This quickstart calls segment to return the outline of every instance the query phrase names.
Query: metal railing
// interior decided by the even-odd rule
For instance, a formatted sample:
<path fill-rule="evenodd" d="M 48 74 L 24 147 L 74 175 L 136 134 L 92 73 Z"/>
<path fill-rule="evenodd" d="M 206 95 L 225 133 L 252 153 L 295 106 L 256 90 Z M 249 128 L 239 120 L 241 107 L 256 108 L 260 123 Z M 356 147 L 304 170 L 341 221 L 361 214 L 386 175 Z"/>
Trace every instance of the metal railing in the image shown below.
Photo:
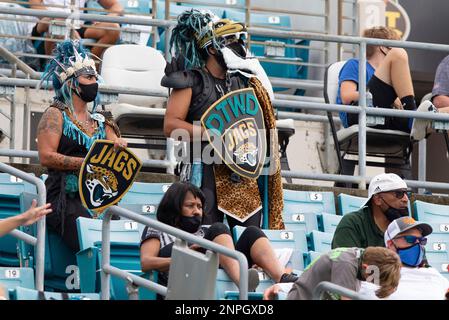
<path fill-rule="evenodd" d="M 319 283 L 313 292 L 313 300 L 321 300 L 322 295 L 326 292 L 329 292 L 334 293 L 347 298 L 354 300 L 365 300 L 368 298 L 367 297 L 354 291 L 327 281 L 324 281 Z"/>
<path fill-rule="evenodd" d="M 120 207 L 112 206 L 106 211 L 103 219 L 102 232 L 102 254 L 101 277 L 101 300 L 109 300 L 110 296 L 110 281 L 111 275 L 124 279 L 135 285 L 144 287 L 165 296 L 167 292 L 167 288 L 151 281 L 142 278 L 110 265 L 110 224 L 112 215 L 117 215 L 153 228 L 172 235 L 188 242 L 197 244 L 206 249 L 228 256 L 237 260 L 239 264 L 240 277 L 239 282 L 240 300 L 248 300 L 248 265 L 246 257 L 243 253 L 228 248 L 179 229 L 141 215 Z"/>
<path fill-rule="evenodd" d="M 35 285 L 37 290 L 42 291 L 44 290 L 45 253 L 45 239 L 46 221 L 44 217 L 37 222 L 37 236 L 36 238 L 18 230 L 14 230 L 9 234 L 35 247 L 36 267 Z M 38 206 L 43 206 L 46 202 L 46 190 L 44 182 L 40 179 L 22 171 L 1 162 L 0 163 L 0 172 L 5 172 L 30 183 L 36 186 L 38 198 L 37 197 Z"/>

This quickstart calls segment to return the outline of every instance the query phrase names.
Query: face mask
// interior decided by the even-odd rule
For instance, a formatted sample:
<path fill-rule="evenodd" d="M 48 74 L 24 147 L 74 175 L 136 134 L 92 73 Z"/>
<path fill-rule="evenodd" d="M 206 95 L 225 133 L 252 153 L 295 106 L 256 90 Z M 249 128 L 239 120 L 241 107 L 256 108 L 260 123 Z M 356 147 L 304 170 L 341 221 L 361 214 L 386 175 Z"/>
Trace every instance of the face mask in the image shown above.
<path fill-rule="evenodd" d="M 418 243 L 410 247 L 402 249 L 396 248 L 401 261 L 404 265 L 411 267 L 417 267 L 422 262 L 424 254 L 424 247 Z"/>
<path fill-rule="evenodd" d="M 199 228 L 201 224 L 202 217 L 200 216 L 194 216 L 190 217 L 184 216 L 181 215 L 179 219 L 179 228 L 183 230 L 190 233 L 195 233 Z"/>
<path fill-rule="evenodd" d="M 86 85 L 80 83 L 79 86 L 80 91 L 78 95 L 78 92 L 77 94 L 82 100 L 86 102 L 90 102 L 94 101 L 97 95 L 98 91 L 98 83 L 94 83 Z"/>
<path fill-rule="evenodd" d="M 394 221 L 396 219 L 404 216 L 408 216 L 408 208 L 397 209 L 395 208 L 389 207 L 384 213 L 384 214 L 389 221 L 390 222 Z"/>
<path fill-rule="evenodd" d="M 388 205 L 388 209 L 387 210 L 383 212 L 387 219 L 391 222 L 398 218 L 409 215 L 408 214 L 408 208 L 397 209 L 392 207 L 381 197 L 380 197 L 385 204 Z"/>

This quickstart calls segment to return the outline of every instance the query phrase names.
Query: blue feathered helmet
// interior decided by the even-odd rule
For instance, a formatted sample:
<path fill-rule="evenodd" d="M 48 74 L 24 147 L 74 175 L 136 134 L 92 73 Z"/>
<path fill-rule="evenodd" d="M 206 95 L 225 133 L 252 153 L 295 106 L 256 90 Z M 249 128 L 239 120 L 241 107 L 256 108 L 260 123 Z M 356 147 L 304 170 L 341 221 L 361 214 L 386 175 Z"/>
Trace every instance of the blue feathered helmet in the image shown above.
<path fill-rule="evenodd" d="M 98 79 L 100 79 L 95 66 L 95 61 L 89 56 L 91 55 L 83 46 L 79 40 L 65 40 L 57 45 L 54 51 L 54 58 L 48 63 L 41 79 L 40 83 L 52 81 L 53 87 L 55 91 L 55 99 L 56 99 L 66 104 L 71 110 L 73 113 L 73 107 L 72 96 L 73 90 L 78 90 L 79 83 L 77 78 L 82 75 L 90 75 L 94 76 Z M 97 105 L 98 95 L 97 98 L 94 102 L 94 106 L 92 111 L 94 111 Z"/>

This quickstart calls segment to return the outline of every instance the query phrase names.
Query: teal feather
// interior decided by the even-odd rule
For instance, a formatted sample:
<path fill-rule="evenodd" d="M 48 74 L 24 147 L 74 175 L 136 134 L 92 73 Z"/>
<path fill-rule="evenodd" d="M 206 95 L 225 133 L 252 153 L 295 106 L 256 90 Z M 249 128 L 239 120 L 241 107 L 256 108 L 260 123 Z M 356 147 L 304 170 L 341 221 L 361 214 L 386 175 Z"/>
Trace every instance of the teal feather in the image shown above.
<path fill-rule="evenodd" d="M 103 122 L 98 122 L 99 125 L 97 130 L 92 137 L 89 136 L 77 127 L 71 120 L 65 112 L 63 112 L 63 134 L 67 137 L 75 141 L 80 145 L 84 145 L 88 151 L 96 139 L 105 139 L 106 135 L 105 126 Z"/>

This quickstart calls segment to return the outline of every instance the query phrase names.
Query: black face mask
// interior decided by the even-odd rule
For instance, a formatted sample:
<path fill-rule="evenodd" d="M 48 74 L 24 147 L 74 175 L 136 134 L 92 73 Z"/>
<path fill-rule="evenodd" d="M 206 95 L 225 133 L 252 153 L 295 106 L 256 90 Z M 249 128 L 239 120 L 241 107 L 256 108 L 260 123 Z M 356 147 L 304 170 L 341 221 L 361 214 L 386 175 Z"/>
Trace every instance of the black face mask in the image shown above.
<path fill-rule="evenodd" d="M 195 233 L 199 228 L 201 224 L 202 217 L 200 216 L 194 216 L 190 217 L 184 216 L 181 215 L 179 219 L 179 228 L 183 230 L 190 233 Z"/>
<path fill-rule="evenodd" d="M 90 102 L 94 101 L 97 95 L 98 91 L 98 83 L 94 83 L 86 85 L 80 83 L 79 86 L 79 90 L 74 90 L 77 94 L 82 100 L 86 102 Z M 79 93 L 78 95 L 78 91 L 80 91 Z"/>
<path fill-rule="evenodd" d="M 217 51 L 217 53 L 215 55 L 216 59 L 218 63 L 222 68 L 226 70 L 227 69 L 227 65 L 226 64 L 222 53 L 220 52 L 222 51 Z"/>

